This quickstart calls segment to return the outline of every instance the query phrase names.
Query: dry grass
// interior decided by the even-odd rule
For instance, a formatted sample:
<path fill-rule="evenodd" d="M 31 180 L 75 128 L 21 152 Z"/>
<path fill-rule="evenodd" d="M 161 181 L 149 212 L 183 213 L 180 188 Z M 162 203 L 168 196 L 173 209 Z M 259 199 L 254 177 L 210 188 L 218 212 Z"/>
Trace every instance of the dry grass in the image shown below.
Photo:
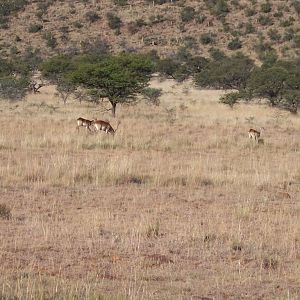
<path fill-rule="evenodd" d="M 0 162 L 1 206 L 10 214 L 8 218 L 0 218 L 1 241 L 0 246 L 1 298 L 44 299 L 300 299 L 300 271 L 299 223 L 300 207 L 300 141 L 299 137 L 300 119 L 287 113 L 259 105 L 239 105 L 233 111 L 217 102 L 220 91 L 195 91 L 189 84 L 177 85 L 170 81 L 154 81 L 153 85 L 164 89 L 161 107 L 154 107 L 143 104 L 133 107 L 119 107 L 117 114 L 121 124 L 115 138 L 104 134 L 88 135 L 83 129 L 77 134 L 75 121 L 78 116 L 109 119 L 113 126 L 118 122 L 107 115 L 100 115 L 98 106 L 70 102 L 64 106 L 54 97 L 52 88 L 43 88 L 41 94 L 32 96 L 22 103 L 1 102 Z M 264 144 L 256 145 L 247 140 L 248 127 L 258 128 L 265 127 Z"/>

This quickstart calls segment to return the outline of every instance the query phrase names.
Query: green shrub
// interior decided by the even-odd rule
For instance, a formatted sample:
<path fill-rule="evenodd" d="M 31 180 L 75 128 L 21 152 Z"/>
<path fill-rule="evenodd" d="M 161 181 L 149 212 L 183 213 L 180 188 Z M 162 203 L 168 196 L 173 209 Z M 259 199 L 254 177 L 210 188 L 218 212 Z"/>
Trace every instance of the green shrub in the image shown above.
<path fill-rule="evenodd" d="M 248 17 L 254 16 L 256 13 L 256 11 L 254 9 L 250 8 L 249 8 L 245 10 L 245 15 Z"/>
<path fill-rule="evenodd" d="M 294 38 L 295 34 L 294 30 L 291 28 L 287 30 L 284 32 L 283 39 L 283 41 L 290 41 Z"/>
<path fill-rule="evenodd" d="M 78 20 L 77 20 L 73 22 L 73 26 L 77 28 L 78 28 L 78 29 L 83 27 L 82 23 Z"/>
<path fill-rule="evenodd" d="M 263 13 L 267 13 L 271 12 L 272 9 L 272 5 L 268 2 L 261 4 L 261 10 Z"/>
<path fill-rule="evenodd" d="M 195 84 L 201 87 L 226 88 L 232 88 L 236 89 L 245 88 L 247 82 L 254 67 L 254 62 L 249 58 L 238 52 L 237 54 L 231 57 L 226 57 L 220 60 L 211 62 L 200 72 L 195 75 Z"/>
<path fill-rule="evenodd" d="M 294 42 L 294 44 L 296 48 L 300 48 L 300 35 L 296 35 L 298 36 L 295 36 L 293 40 Z"/>
<path fill-rule="evenodd" d="M 120 18 L 116 15 L 112 13 L 107 13 L 107 18 L 109 27 L 112 29 L 120 30 L 121 26 L 122 26 L 122 22 Z"/>
<path fill-rule="evenodd" d="M 43 28 L 43 25 L 41 24 L 30 24 L 28 30 L 29 33 L 35 33 L 39 31 Z"/>
<path fill-rule="evenodd" d="M 207 45 L 213 43 L 214 41 L 214 40 L 211 33 L 204 33 L 200 36 L 200 40 L 203 45 Z"/>
<path fill-rule="evenodd" d="M 249 34 L 257 32 L 256 31 L 256 30 L 252 23 L 251 22 L 247 22 L 249 23 L 246 23 L 245 28 L 245 34 Z"/>
<path fill-rule="evenodd" d="M 151 88 L 145 88 L 142 93 L 146 100 L 155 105 L 159 105 L 159 97 L 161 96 L 162 92 L 162 90 L 161 89 Z"/>
<path fill-rule="evenodd" d="M 138 32 L 142 27 L 147 25 L 147 23 L 142 19 L 137 19 L 136 21 L 132 22 L 131 21 L 128 25 L 128 29 L 131 34 L 134 34 Z"/>
<path fill-rule="evenodd" d="M 204 1 L 206 5 L 210 10 L 213 14 L 219 17 L 223 17 L 226 16 L 229 11 L 229 9 L 226 1 L 224 0 L 204 0 Z"/>
<path fill-rule="evenodd" d="M 300 1 L 293 1 L 293 5 L 295 9 L 295 10 L 299 16 L 300 14 Z"/>
<path fill-rule="evenodd" d="M 282 21 L 280 24 L 280 26 L 285 27 L 289 27 L 293 25 L 295 20 L 291 15 L 287 20 Z"/>
<path fill-rule="evenodd" d="M 165 21 L 166 21 L 166 17 L 160 14 L 156 15 L 151 15 L 149 18 L 150 25 L 161 23 Z"/>
<path fill-rule="evenodd" d="M 181 12 L 181 19 L 183 22 L 187 22 L 192 21 L 195 17 L 196 13 L 194 8 L 189 6 L 187 6 L 183 8 Z"/>
<path fill-rule="evenodd" d="M 28 85 L 28 77 L 23 76 L 19 78 L 18 79 L 11 76 L 6 76 L 8 77 L 4 77 L 0 78 L 0 94 L 1 98 L 15 100 L 19 100 L 25 97 Z"/>
<path fill-rule="evenodd" d="M 1 0 L 0 9 L 0 15 L 3 16 L 8 16 L 13 12 L 19 11 L 27 5 L 29 1 L 27 0 Z"/>
<path fill-rule="evenodd" d="M 222 96 L 221 95 L 220 102 L 227 105 L 228 105 L 232 108 L 242 97 L 241 93 L 239 91 L 237 92 L 231 92 L 226 94 Z"/>
<path fill-rule="evenodd" d="M 272 41 L 277 41 L 277 42 L 281 40 L 281 36 L 278 31 L 277 29 L 270 29 L 267 34 L 268 34 L 268 35 Z"/>
<path fill-rule="evenodd" d="M 47 46 L 52 49 L 54 49 L 57 45 L 57 41 L 56 39 L 51 32 L 46 32 L 43 37 L 46 41 Z"/>
<path fill-rule="evenodd" d="M 100 18 L 100 17 L 96 12 L 92 11 L 89 11 L 85 13 L 85 18 L 88 22 L 93 23 L 99 20 Z"/>
<path fill-rule="evenodd" d="M 234 39 L 229 42 L 227 48 L 228 46 L 228 49 L 232 50 L 236 50 L 242 48 L 242 42 L 237 38 Z"/>
<path fill-rule="evenodd" d="M 209 49 L 209 53 L 211 57 L 214 61 L 220 61 L 226 58 L 226 56 L 224 52 L 219 49 L 213 47 Z"/>
<path fill-rule="evenodd" d="M 258 21 L 261 25 L 265 26 L 269 25 L 273 25 L 273 20 L 269 17 L 270 16 L 260 15 L 258 19 Z"/>
<path fill-rule="evenodd" d="M 2 15 L 0 15 L 0 27 L 1 29 L 5 29 L 9 28 L 8 23 L 8 18 Z"/>
<path fill-rule="evenodd" d="M 113 0 L 114 4 L 120 6 L 126 6 L 128 4 L 128 0 Z"/>
<path fill-rule="evenodd" d="M 282 11 L 279 11 L 275 12 L 273 16 L 277 18 L 279 18 L 283 17 L 283 12 Z"/>

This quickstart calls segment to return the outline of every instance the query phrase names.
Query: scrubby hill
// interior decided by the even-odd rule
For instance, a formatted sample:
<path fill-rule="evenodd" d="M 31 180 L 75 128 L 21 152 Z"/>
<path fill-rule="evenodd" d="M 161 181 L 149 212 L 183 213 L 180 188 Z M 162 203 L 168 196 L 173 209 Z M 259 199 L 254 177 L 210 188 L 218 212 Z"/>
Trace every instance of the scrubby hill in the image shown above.
<path fill-rule="evenodd" d="M 229 53 L 239 50 L 259 61 L 266 51 L 274 53 L 283 58 L 290 58 L 298 54 L 300 46 L 299 20 L 300 8 L 300 1 L 272 1 L 206 0 L 202 1 L 188 0 L 184 1 L 168 0 L 142 0 L 138 1 L 130 0 L 87 0 L 75 1 L 65 0 L 60 1 L 50 0 L 46 1 L 30 0 L 4 0 L 0 9 L 0 54 L 7 56 L 21 54 L 26 52 L 39 52 L 44 56 L 65 52 L 71 53 L 80 51 L 94 44 L 104 47 L 109 46 L 115 52 L 126 50 L 147 52 L 155 49 L 161 56 L 169 56 L 177 52 L 180 47 L 185 47 L 195 54 L 207 56 L 210 48 L 214 47 Z"/>

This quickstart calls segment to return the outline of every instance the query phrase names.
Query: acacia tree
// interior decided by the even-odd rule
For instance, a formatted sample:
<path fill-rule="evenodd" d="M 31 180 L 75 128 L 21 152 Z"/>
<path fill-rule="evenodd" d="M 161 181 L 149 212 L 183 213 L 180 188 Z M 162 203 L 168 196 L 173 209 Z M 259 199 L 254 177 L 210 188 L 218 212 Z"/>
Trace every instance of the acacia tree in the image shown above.
<path fill-rule="evenodd" d="M 252 98 L 257 97 L 267 98 L 271 105 L 286 109 L 293 113 L 297 113 L 297 110 L 300 105 L 300 61 L 295 61 L 293 62 L 279 62 L 272 66 L 265 68 L 261 67 L 252 74 L 246 87 L 247 95 Z"/>
<path fill-rule="evenodd" d="M 31 71 L 29 65 L 21 60 L 16 61 L 12 61 L 0 58 L 0 97 L 3 98 L 13 100 L 20 100 L 24 98 L 27 91 L 29 80 L 30 73 Z"/>
<path fill-rule="evenodd" d="M 71 72 L 76 69 L 76 65 L 74 61 L 68 56 L 61 55 L 52 58 L 42 64 L 40 68 L 41 68 L 42 74 L 45 77 L 51 82 L 56 85 L 56 90 L 57 88 L 58 93 L 63 100 L 64 104 L 65 104 L 68 98 L 71 94 L 75 92 L 76 88 L 75 84 L 70 80 L 69 76 Z"/>
<path fill-rule="evenodd" d="M 137 101 L 137 95 L 142 92 L 144 88 L 148 86 L 149 79 L 153 69 L 153 65 L 149 57 L 143 55 L 131 54 L 126 54 L 124 53 L 114 56 L 105 57 L 100 61 L 93 63 L 90 62 L 82 63 L 75 70 L 70 73 L 70 78 L 75 85 L 80 85 L 88 90 L 94 97 L 107 98 L 111 105 L 112 115 L 115 116 L 117 104 L 130 103 Z"/>

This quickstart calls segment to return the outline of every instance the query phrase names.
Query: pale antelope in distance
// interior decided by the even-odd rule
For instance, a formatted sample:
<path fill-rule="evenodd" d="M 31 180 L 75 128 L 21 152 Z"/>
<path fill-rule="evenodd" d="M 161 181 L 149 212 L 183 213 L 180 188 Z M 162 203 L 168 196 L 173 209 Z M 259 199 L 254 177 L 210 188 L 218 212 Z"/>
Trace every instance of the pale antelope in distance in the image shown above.
<path fill-rule="evenodd" d="M 93 120 L 92 122 L 94 127 L 96 131 L 100 131 L 100 130 L 104 131 L 108 134 L 112 134 L 114 137 L 114 135 L 116 132 L 120 123 L 119 121 L 117 127 L 115 130 L 114 130 L 110 123 L 102 120 Z"/>
<path fill-rule="evenodd" d="M 257 141 L 255 142 L 259 143 L 259 141 L 261 134 L 264 129 L 265 128 L 261 128 L 260 131 L 258 131 L 254 129 L 250 128 L 248 132 L 249 139 L 252 140 Z"/>
<path fill-rule="evenodd" d="M 80 117 L 80 118 L 77 119 L 77 127 L 76 127 L 78 132 L 79 132 L 79 128 L 81 127 L 85 127 L 87 130 L 88 131 L 92 132 L 91 128 L 90 128 L 92 125 L 94 120 L 90 121 L 92 120 L 85 119 Z"/>

